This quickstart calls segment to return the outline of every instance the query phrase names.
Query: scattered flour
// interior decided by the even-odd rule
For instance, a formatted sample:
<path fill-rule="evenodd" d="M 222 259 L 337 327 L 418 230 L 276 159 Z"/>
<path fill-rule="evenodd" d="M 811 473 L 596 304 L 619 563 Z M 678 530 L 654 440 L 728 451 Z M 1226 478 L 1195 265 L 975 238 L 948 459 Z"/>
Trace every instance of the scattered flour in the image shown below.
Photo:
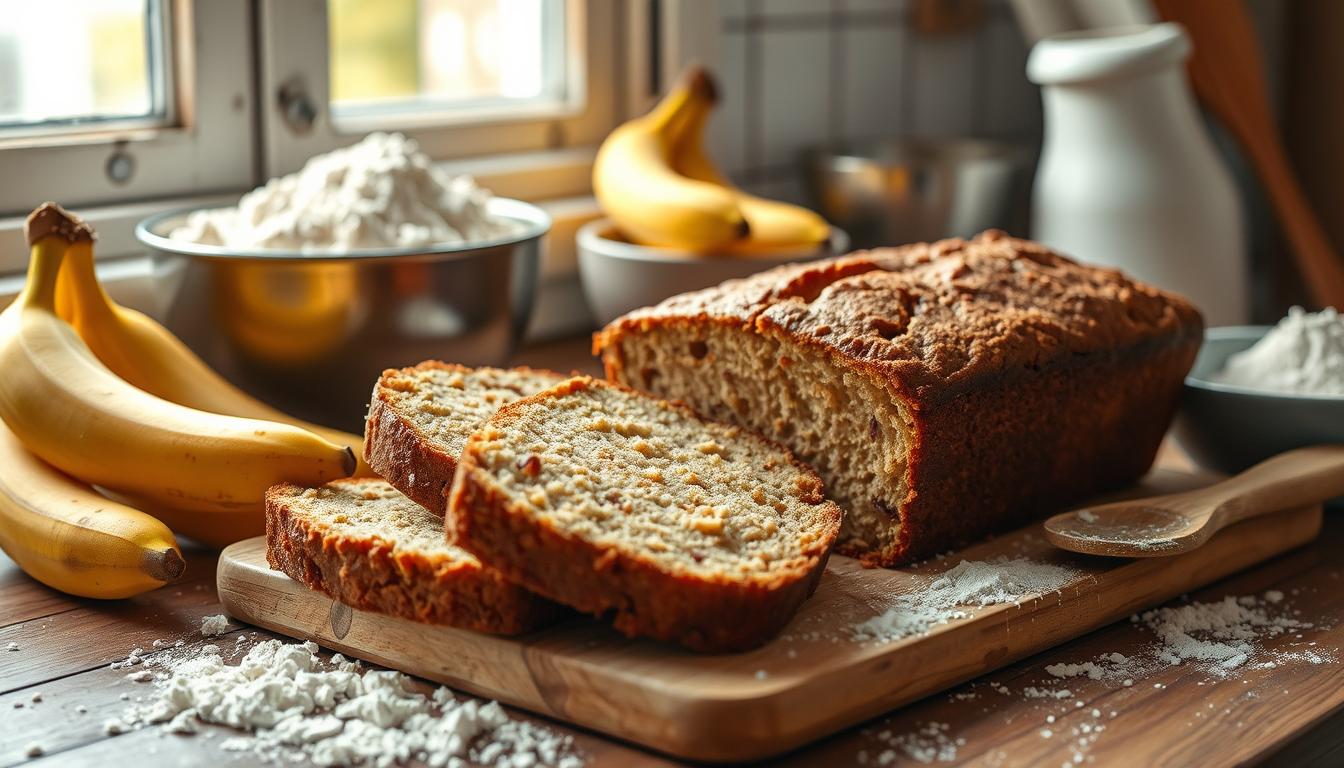
<path fill-rule="evenodd" d="M 363 248 L 404 247 L 486 241 L 514 233 L 517 225 L 486 213 L 491 194 L 478 186 L 470 176 L 453 176 L 436 167 L 415 141 L 400 134 L 371 133 L 359 143 L 311 158 L 299 172 L 274 179 L 242 197 L 236 207 L 201 211 L 191 214 L 183 226 L 169 233 L 172 239 L 210 245 L 249 249 L 292 249 L 307 253 L 342 252 Z"/>
<path fill-rule="evenodd" d="M 1175 666 L 1187 661 L 1204 662 L 1214 673 L 1223 673 L 1241 666 L 1263 649 L 1256 641 L 1279 636 L 1290 630 L 1306 629 L 1313 625 L 1285 616 L 1270 616 L 1266 606 L 1279 604 L 1283 593 L 1271 591 L 1261 599 L 1254 596 L 1228 597 L 1219 602 L 1187 604 L 1173 607 L 1162 607 L 1141 614 L 1140 620 L 1155 632 L 1162 644 L 1155 654 L 1159 660 Z M 1276 652 L 1273 659 L 1280 659 L 1284 655 Z"/>
<path fill-rule="evenodd" d="M 1223 368 L 1211 378 L 1215 382 L 1277 393 L 1321 395 L 1344 395 L 1344 319 L 1331 307 L 1317 313 L 1307 313 L 1300 307 L 1293 307 L 1282 320 L 1251 348 L 1231 356 Z"/>
<path fill-rule="evenodd" d="M 226 664 L 218 646 L 210 645 L 176 656 L 167 651 L 144 660 L 144 665 L 161 670 L 155 678 L 156 695 L 144 704 L 130 705 L 119 719 L 108 720 L 103 729 L 110 735 L 152 724 L 164 724 L 167 731 L 180 734 L 195 734 L 203 723 L 225 725 L 243 733 L 220 741 L 221 750 L 244 753 L 259 762 L 309 761 L 320 766 L 371 764 L 384 767 L 419 759 L 433 766 L 465 767 L 468 762 L 501 768 L 525 768 L 542 765 L 575 768 L 582 765 L 570 738 L 531 723 L 511 719 L 497 702 L 457 701 L 447 688 L 438 688 L 429 698 L 409 689 L 410 678 L 396 671 L 368 670 L 338 654 L 328 664 L 319 660 L 316 643 L 294 644 L 269 639 L 253 645 L 237 665 Z"/>
<path fill-rule="evenodd" d="M 201 622 L 201 634 L 207 637 L 216 637 L 225 633 L 228 629 L 228 618 L 224 615 L 220 614 L 204 617 Z"/>
<path fill-rule="evenodd" d="M 937 762 L 955 762 L 957 758 L 957 748 L 965 744 L 965 738 L 953 738 L 948 735 L 949 724 L 930 721 L 911 732 L 898 734 L 888 730 L 877 733 L 876 737 L 882 748 L 877 754 L 871 756 L 866 749 L 858 754 L 858 763 L 885 766 L 895 765 L 906 759 L 925 764 Z"/>
<path fill-rule="evenodd" d="M 1157 608 L 1132 617 L 1133 621 L 1149 628 L 1157 637 L 1157 642 L 1143 648 L 1133 657 L 1114 652 L 1103 654 L 1089 662 L 1048 664 L 1043 670 L 1056 679 L 1083 678 L 1118 682 L 1122 687 L 1132 687 L 1135 681 L 1174 664 L 1195 663 L 1211 674 L 1223 676 L 1257 658 L 1255 668 L 1270 669 L 1292 662 L 1319 664 L 1334 660 L 1329 653 L 1312 649 L 1266 649 L 1262 641 L 1288 633 L 1311 628 L 1312 624 L 1284 615 L 1270 615 L 1284 600 L 1283 592 L 1269 589 L 1263 596 L 1227 597 L 1217 602 L 1198 602 Z M 1025 692 L 1027 696 L 1040 689 L 1028 688 Z"/>
<path fill-rule="evenodd" d="M 1044 698 L 1057 699 L 1061 700 L 1070 698 L 1073 694 L 1071 690 L 1067 689 L 1056 690 L 1031 686 L 1023 688 L 1023 697 L 1037 699 Z"/>
<path fill-rule="evenodd" d="M 967 616 L 962 607 L 1008 604 L 1019 604 L 1022 600 L 1059 590 L 1077 575 L 1076 571 L 1062 566 L 1040 563 L 1022 558 L 1012 559 L 1001 558 L 991 561 L 963 561 L 915 591 L 897 596 L 884 613 L 855 626 L 852 631 L 856 639 L 892 642 L 913 635 L 926 633 L 931 627 Z"/>

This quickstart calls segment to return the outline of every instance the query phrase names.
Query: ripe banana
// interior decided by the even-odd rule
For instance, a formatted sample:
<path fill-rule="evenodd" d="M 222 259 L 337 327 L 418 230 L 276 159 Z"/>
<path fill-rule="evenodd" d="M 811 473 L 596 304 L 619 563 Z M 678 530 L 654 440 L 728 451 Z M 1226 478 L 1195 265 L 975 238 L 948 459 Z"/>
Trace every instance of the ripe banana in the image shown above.
<path fill-rule="evenodd" d="M 295 426 L 210 413 L 174 404 L 129 385 L 100 363 L 71 327 L 54 312 L 57 276 L 69 244 L 91 236 L 82 224 L 51 203 L 30 215 L 27 229 L 32 251 L 27 282 L 22 293 L 0 318 L 0 417 L 34 454 L 78 479 L 151 501 L 162 507 L 205 513 L 246 513 L 260 516 L 265 490 L 281 481 L 313 485 L 350 474 L 355 467 L 354 453 Z"/>
<path fill-rule="evenodd" d="M 648 115 L 629 121 L 613 131 L 603 143 L 594 162 L 593 185 L 598 202 L 623 234 L 641 244 L 700 251 L 715 249 L 747 237 L 750 228 L 733 193 L 717 184 L 686 178 L 672 168 L 672 136 L 696 92 L 713 88 L 704 74 L 684 78 Z"/>
<path fill-rule="evenodd" d="M 713 87 L 692 90 L 684 109 L 684 115 L 674 126 L 672 157 L 672 168 L 687 177 L 716 185 L 731 191 L 749 225 L 751 235 L 748 239 L 726 245 L 719 252 L 744 255 L 765 254 L 774 250 L 819 245 L 830 237 L 830 226 L 822 217 L 807 208 L 751 195 L 735 187 L 716 167 L 704 148 L 705 125 L 715 104 Z M 709 77 L 705 73 L 692 70 L 690 77 Z"/>
<path fill-rule="evenodd" d="M 362 436 L 298 420 L 246 394 L 219 375 L 166 328 L 143 313 L 117 304 L 104 290 L 95 274 L 92 239 L 80 239 L 69 247 L 57 281 L 56 313 L 70 323 L 94 355 L 112 372 L 130 384 L 157 397 L 190 408 L 225 415 L 279 422 L 308 430 L 332 442 L 352 448 L 358 462 L 356 476 L 373 475 L 362 459 Z"/>
<path fill-rule="evenodd" d="M 0 547 L 31 577 L 62 592 L 89 598 L 122 598 L 141 593 L 179 579 L 186 565 L 172 533 L 162 522 L 140 511 L 110 501 L 34 457 L 7 428 L 0 424 L 0 511 Z"/>
<path fill-rule="evenodd" d="M 250 513 L 233 515 L 211 514 L 202 514 L 163 505 L 103 488 L 99 489 L 105 497 L 115 502 L 139 509 L 166 525 L 175 533 L 216 549 L 221 549 L 235 542 L 265 534 L 265 514 Z"/>

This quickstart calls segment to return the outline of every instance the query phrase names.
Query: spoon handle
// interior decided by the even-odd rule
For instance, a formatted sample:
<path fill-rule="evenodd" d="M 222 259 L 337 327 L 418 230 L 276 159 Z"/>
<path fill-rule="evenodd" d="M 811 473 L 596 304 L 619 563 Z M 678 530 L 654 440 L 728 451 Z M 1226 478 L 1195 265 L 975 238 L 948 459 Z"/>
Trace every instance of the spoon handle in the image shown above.
<path fill-rule="evenodd" d="M 1321 502 L 1344 494 L 1344 445 L 1317 445 L 1285 452 L 1262 462 L 1233 477 L 1205 489 L 1191 494 L 1203 497 L 1201 503 L 1214 505 L 1219 522 L 1224 525 L 1262 514 Z"/>

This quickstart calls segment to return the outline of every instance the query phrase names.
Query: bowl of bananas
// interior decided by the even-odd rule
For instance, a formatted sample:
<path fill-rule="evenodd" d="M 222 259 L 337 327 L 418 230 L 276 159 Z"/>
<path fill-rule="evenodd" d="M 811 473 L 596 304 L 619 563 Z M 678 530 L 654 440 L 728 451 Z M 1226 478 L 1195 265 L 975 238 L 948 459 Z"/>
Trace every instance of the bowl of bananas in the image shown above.
<path fill-rule="evenodd" d="M 712 286 L 728 279 L 744 277 L 781 264 L 822 258 L 846 252 L 849 237 L 810 209 L 749 194 L 731 183 L 713 162 L 704 145 L 706 124 L 718 99 L 716 85 L 706 70 L 691 66 L 651 111 L 614 129 L 600 148 L 593 166 L 593 191 L 607 218 L 588 223 L 577 232 L 577 252 L 584 291 L 596 319 L 604 323 L 632 309 L 653 304 L 678 293 Z"/>

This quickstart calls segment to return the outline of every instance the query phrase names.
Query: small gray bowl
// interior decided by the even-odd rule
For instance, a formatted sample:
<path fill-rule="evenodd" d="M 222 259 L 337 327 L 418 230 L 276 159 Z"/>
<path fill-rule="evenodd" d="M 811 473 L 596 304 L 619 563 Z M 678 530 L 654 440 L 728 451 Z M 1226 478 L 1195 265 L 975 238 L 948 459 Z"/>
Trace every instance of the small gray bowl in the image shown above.
<path fill-rule="evenodd" d="M 714 286 L 731 279 L 742 278 L 780 265 L 832 257 L 848 252 L 849 238 L 843 230 L 833 227 L 827 244 L 799 249 L 785 249 L 749 256 L 708 255 L 633 244 L 622 238 L 608 219 L 598 219 L 583 225 L 577 232 L 576 241 L 582 286 L 594 318 L 604 325 L 634 309 L 654 305 L 671 296 Z"/>
<path fill-rule="evenodd" d="M 1200 352 L 1185 383 L 1183 400 L 1175 422 L 1174 434 L 1180 444 L 1200 466 L 1229 474 L 1239 472 L 1265 459 L 1294 448 L 1326 443 L 1344 443 L 1344 396 L 1278 394 L 1214 382 L 1210 378 L 1222 368 L 1229 357 L 1252 346 L 1271 329 L 1267 326 L 1209 328 Z"/>

